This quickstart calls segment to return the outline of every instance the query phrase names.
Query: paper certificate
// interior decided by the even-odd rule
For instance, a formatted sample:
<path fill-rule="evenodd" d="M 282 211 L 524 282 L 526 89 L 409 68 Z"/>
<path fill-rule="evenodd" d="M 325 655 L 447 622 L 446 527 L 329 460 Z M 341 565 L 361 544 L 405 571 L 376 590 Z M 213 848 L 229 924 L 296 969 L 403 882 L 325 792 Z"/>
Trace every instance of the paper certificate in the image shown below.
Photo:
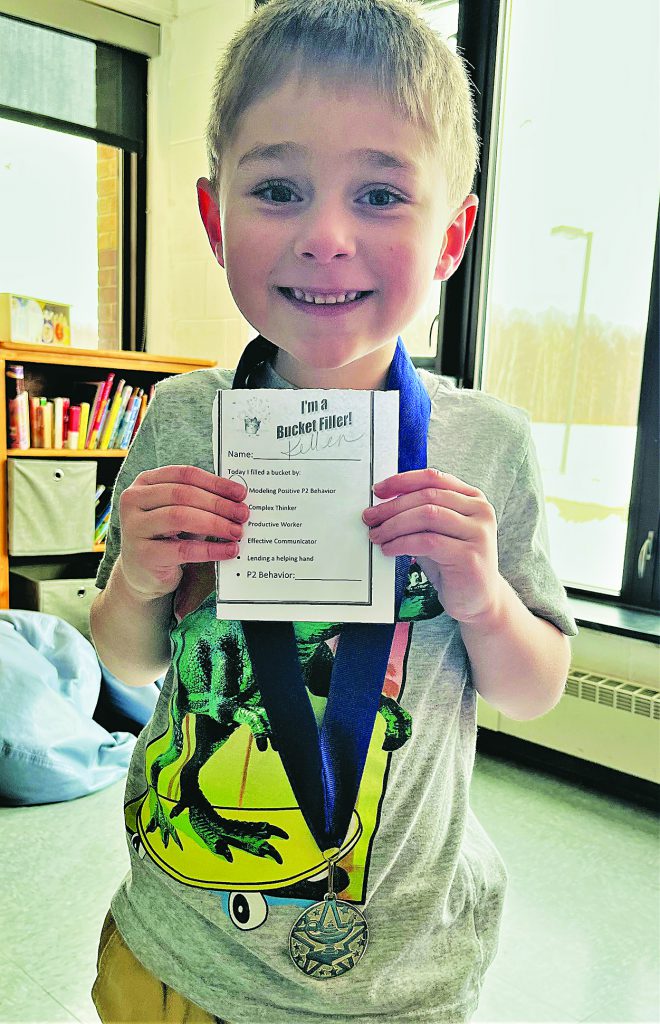
<path fill-rule="evenodd" d="M 397 472 L 398 449 L 399 392 L 305 389 L 218 390 L 213 410 L 214 471 L 222 477 L 243 482 L 249 490 L 244 500 L 251 509 L 237 558 L 216 563 L 217 617 L 229 619 L 299 621 L 394 622 L 394 560 L 369 541 L 368 529 L 362 519 L 363 509 L 379 502 L 373 493 L 373 484 Z"/>

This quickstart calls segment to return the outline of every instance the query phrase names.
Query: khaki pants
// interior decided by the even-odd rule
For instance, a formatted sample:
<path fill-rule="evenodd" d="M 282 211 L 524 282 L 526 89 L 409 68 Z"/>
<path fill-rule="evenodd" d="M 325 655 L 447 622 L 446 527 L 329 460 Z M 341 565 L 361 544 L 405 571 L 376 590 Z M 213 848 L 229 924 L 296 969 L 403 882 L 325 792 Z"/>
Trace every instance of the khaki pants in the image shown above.
<path fill-rule="evenodd" d="M 226 1024 L 228 1023 L 202 1009 L 155 977 L 137 959 L 123 941 L 109 910 L 102 926 L 97 959 L 97 976 L 92 989 L 92 999 L 103 1024 L 199 1024 Z"/>

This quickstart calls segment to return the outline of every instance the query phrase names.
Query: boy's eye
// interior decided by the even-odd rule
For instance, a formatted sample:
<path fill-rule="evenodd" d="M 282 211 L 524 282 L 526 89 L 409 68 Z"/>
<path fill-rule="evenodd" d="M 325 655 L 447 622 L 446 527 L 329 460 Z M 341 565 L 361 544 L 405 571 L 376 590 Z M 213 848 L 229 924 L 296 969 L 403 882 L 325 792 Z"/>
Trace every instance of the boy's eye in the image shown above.
<path fill-rule="evenodd" d="M 270 191 L 275 194 L 280 193 L 279 199 L 266 200 L 276 205 L 292 205 L 286 200 L 286 196 L 283 200 L 281 192 L 294 194 L 291 186 L 281 181 L 269 181 L 262 186 L 251 193 L 253 195 L 260 196 L 264 193 Z M 385 208 L 405 202 L 405 199 L 397 193 L 383 186 L 379 186 L 371 189 L 364 195 L 368 196 L 376 194 L 382 198 L 373 205 L 374 208 Z M 382 201 L 383 196 L 388 196 L 393 198 L 396 202 Z"/>

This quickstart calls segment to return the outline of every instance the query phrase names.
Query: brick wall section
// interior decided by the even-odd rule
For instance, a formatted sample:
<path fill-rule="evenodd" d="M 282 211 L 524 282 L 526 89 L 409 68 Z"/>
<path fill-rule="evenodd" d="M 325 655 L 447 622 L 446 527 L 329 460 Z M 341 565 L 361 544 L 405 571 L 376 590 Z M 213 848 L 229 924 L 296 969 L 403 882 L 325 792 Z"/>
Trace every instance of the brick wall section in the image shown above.
<path fill-rule="evenodd" d="M 119 206 L 119 153 L 114 147 L 97 144 L 97 225 L 98 247 L 98 306 L 99 348 L 120 349 L 118 290 L 118 228 Z"/>

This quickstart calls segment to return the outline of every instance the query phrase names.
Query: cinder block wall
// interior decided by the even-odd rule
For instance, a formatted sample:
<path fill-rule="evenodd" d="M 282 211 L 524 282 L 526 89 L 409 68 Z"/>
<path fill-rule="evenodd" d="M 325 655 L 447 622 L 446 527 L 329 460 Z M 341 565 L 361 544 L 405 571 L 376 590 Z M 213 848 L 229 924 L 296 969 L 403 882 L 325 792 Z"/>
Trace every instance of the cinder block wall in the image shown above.
<path fill-rule="evenodd" d="M 208 174 L 204 137 L 216 64 L 222 51 L 235 31 L 253 13 L 253 0 L 85 0 L 94 6 L 105 7 L 158 24 L 161 32 L 161 53 L 149 60 L 148 93 L 147 247 L 146 260 L 146 330 L 148 351 L 155 354 L 209 358 L 224 366 L 234 367 L 246 343 L 256 332 L 237 309 L 227 285 L 224 270 L 215 263 L 198 213 L 195 186 L 197 178 Z M 104 290 L 112 288 L 110 245 L 100 253 L 99 303 L 102 307 L 100 345 L 111 345 L 110 293 Z M 99 203 L 99 218 L 108 212 Z"/>
<path fill-rule="evenodd" d="M 257 334 L 234 304 L 224 271 L 213 258 L 198 211 L 195 184 L 199 177 L 208 175 L 204 134 L 209 112 L 213 77 L 222 49 L 253 10 L 252 0 L 177 0 L 173 17 L 161 23 L 161 55 L 149 61 L 147 281 L 147 343 L 149 352 L 213 359 L 223 366 L 234 367 L 248 340 Z"/>

